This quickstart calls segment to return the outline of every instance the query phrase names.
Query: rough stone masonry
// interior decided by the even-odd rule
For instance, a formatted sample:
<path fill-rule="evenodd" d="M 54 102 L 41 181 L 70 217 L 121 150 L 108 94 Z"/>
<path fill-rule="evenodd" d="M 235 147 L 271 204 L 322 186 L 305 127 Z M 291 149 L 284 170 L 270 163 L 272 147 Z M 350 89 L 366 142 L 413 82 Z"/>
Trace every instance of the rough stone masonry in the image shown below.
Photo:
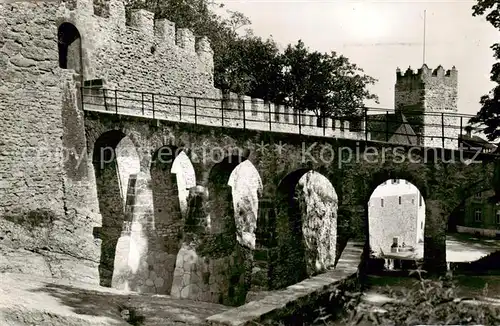
<path fill-rule="evenodd" d="M 149 91 L 180 95 L 217 96 L 218 92 L 213 86 L 213 65 L 212 52 L 206 37 L 196 42 L 193 33 L 186 29 L 176 29 L 174 24 L 166 20 L 153 21 L 152 13 L 140 10 L 132 13 L 130 21 L 126 22 L 123 2 L 110 0 L 107 6 L 95 6 L 91 0 L 74 1 L 0 4 L 0 97 L 1 115 L 0 158 L 0 235 L 6 258 L 0 265 L 3 270 L 22 271 L 58 277 L 75 278 L 95 283 L 99 281 L 100 240 L 93 237 L 93 228 L 101 225 L 92 160 L 87 157 L 83 115 L 80 105 L 81 94 L 78 87 L 83 85 L 83 81 L 101 79 L 106 87 Z"/>
<path fill-rule="evenodd" d="M 154 21 L 151 13 L 139 10 L 132 13 L 130 21 L 126 21 L 123 3 L 115 0 L 96 6 L 89 0 L 60 2 L 0 4 L 0 138 L 0 268 L 4 270 L 127 287 L 141 291 L 170 293 L 176 296 L 234 304 L 241 303 L 254 275 L 253 256 L 259 262 L 261 287 L 278 288 L 292 284 L 331 265 L 334 232 L 322 229 L 323 242 L 315 245 L 311 235 L 320 223 L 303 219 L 304 214 L 330 216 L 326 224 L 334 227 L 337 207 L 354 219 L 365 218 L 363 208 L 374 188 L 388 178 L 401 177 L 412 182 L 428 197 L 426 235 L 426 260 L 442 266 L 444 240 L 443 219 L 461 194 L 489 187 L 490 166 L 439 163 L 370 165 L 360 161 L 347 163 L 342 167 L 319 161 L 321 146 L 314 147 L 310 163 L 301 158 L 302 145 L 327 144 L 339 152 L 341 147 L 359 148 L 355 141 L 309 137 L 303 138 L 278 133 L 248 132 L 243 134 L 241 130 L 151 122 L 145 119 L 86 114 L 82 111 L 80 87 L 86 82 L 112 89 L 140 90 L 166 94 L 221 98 L 220 91 L 213 87 L 213 58 L 207 39 L 197 41 L 188 29 L 175 29 L 174 24 L 165 20 Z M 189 180 L 173 181 L 174 164 L 158 165 L 156 153 L 166 147 L 183 150 L 193 162 L 197 186 L 179 190 L 179 184 L 194 186 Z M 233 203 L 231 171 L 247 159 L 263 180 L 241 205 Z M 124 170 L 135 172 L 123 179 L 116 161 L 101 169 L 103 149 L 112 148 L 111 156 L 125 137 L 137 151 L 137 162 Z M 323 205 L 309 206 L 295 196 L 295 187 L 309 170 L 316 170 L 332 183 L 333 187 L 314 187 L 301 183 L 302 192 L 325 201 Z M 224 160 L 216 164 L 196 164 L 194 159 L 207 147 L 224 147 Z M 268 220 L 255 217 L 255 197 L 273 203 L 275 214 L 266 213 Z M 273 144 L 286 144 L 280 156 L 270 150 L 259 153 L 256 144 Z M 235 222 L 235 210 L 251 206 L 244 217 L 249 223 L 243 226 Z M 180 192 L 185 198 L 185 216 L 181 208 Z M 268 226 L 268 233 L 255 230 L 263 225 Z"/>
<path fill-rule="evenodd" d="M 214 206 L 205 208 L 204 187 L 198 188 L 193 178 L 186 178 L 182 161 L 176 160 L 172 166 L 148 165 L 152 160 L 122 149 L 126 145 L 134 147 L 133 137 L 122 137 L 115 143 L 103 136 L 101 146 L 114 146 L 116 161 L 112 168 L 95 169 L 94 143 L 88 144 L 89 130 L 85 130 L 81 99 L 80 86 L 97 85 L 111 89 L 121 89 L 213 98 L 223 98 L 221 92 L 213 87 L 213 57 L 208 40 L 204 38 L 196 41 L 191 30 L 177 28 L 167 20 L 154 20 L 152 13 L 143 10 L 133 11 L 127 22 L 123 2 L 114 0 L 104 3 L 80 0 L 76 1 L 0 4 L 0 100 L 2 125 L 0 176 L 0 270 L 79 280 L 143 292 L 170 293 L 174 296 L 233 304 L 241 301 L 249 287 L 256 236 L 259 197 L 262 191 L 262 183 L 258 172 L 251 163 L 241 165 L 251 171 L 249 179 L 231 176 L 217 187 L 208 189 L 223 199 L 214 204 L 226 205 L 227 183 L 232 188 L 233 206 L 226 215 L 232 222 L 224 222 L 213 213 L 195 217 L 206 210 L 214 212 Z M 190 221 L 207 225 L 210 234 L 201 237 L 190 229 Z M 163 198 L 153 195 L 152 189 L 161 190 Z M 179 197 L 179 203 L 165 199 L 172 197 Z M 330 260 L 335 251 L 323 253 Z M 165 173 L 178 176 L 174 182 Z M 234 211 L 241 217 L 235 223 Z M 335 249 L 329 243 L 326 251 Z M 316 272 L 325 268 L 321 263 Z"/>

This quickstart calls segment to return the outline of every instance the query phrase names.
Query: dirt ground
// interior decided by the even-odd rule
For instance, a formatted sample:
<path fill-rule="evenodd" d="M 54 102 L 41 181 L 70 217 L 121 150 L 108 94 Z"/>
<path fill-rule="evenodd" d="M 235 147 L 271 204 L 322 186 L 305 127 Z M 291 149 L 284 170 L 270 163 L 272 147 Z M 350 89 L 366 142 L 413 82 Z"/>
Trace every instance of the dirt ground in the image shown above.
<path fill-rule="evenodd" d="M 0 273 L 0 326 L 19 326 L 23 325 L 52 326 L 137 325 L 147 326 L 172 325 L 202 325 L 207 317 L 227 310 L 230 307 L 203 302 L 173 299 L 168 296 L 162 295 L 129 294 L 115 289 L 101 287 L 89 284 L 49 279 L 20 274 Z"/>

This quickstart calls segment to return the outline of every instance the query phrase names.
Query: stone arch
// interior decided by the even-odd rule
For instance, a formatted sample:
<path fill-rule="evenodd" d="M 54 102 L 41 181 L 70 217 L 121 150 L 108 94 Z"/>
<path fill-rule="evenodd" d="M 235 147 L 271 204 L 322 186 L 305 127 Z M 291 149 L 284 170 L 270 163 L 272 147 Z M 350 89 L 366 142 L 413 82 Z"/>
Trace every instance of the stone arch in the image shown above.
<path fill-rule="evenodd" d="M 93 161 L 99 207 L 102 218 L 102 226 L 95 229 L 95 236 L 101 239 L 101 256 L 99 268 L 100 282 L 102 286 L 111 286 L 115 267 L 116 249 L 117 243 L 122 231 L 127 228 L 127 223 L 131 222 L 131 216 L 132 212 L 130 210 L 133 205 L 133 198 L 129 197 L 130 190 L 134 188 L 134 175 L 138 172 L 138 168 L 133 166 L 129 169 L 123 167 L 123 161 L 120 165 L 120 160 L 116 154 L 123 153 L 120 149 L 120 144 L 128 138 L 122 131 L 116 130 L 112 130 L 104 133 L 97 139 L 93 147 Z M 128 152 L 132 158 L 136 160 L 138 166 L 138 158 L 136 150 L 131 141 L 127 143 L 133 147 L 128 148 Z M 127 179 L 127 185 L 122 184 Z M 127 173 L 127 178 L 122 175 Z"/>
<path fill-rule="evenodd" d="M 314 170 L 306 168 L 302 168 L 288 174 L 280 183 L 277 189 L 276 200 L 276 219 L 274 229 L 273 253 L 270 262 L 269 276 L 271 289 L 278 289 L 299 282 L 307 277 L 318 273 L 334 266 L 336 245 L 336 217 L 338 206 L 338 196 L 332 183 L 322 174 Z M 319 209 L 319 202 L 327 209 Z"/>
<path fill-rule="evenodd" d="M 65 22 L 58 26 L 58 40 L 59 62 L 59 67 L 65 69 L 72 69 L 79 74 L 82 73 L 82 50 L 81 37 L 79 32 L 77 28 L 72 24 L 68 22 Z"/>
<path fill-rule="evenodd" d="M 364 195 L 358 197 L 361 202 L 360 204 L 367 205 L 372 194 L 378 186 L 387 180 L 396 179 L 401 179 L 406 180 L 415 186 L 420 192 L 424 198 L 428 198 L 428 187 L 425 179 L 425 175 L 422 174 L 422 171 L 410 171 L 402 169 L 398 170 L 390 169 L 392 170 L 382 170 L 374 171 L 367 180 L 363 180 L 366 185 L 365 191 Z"/>
<path fill-rule="evenodd" d="M 500 230 L 498 230 L 498 224 L 500 221 L 500 205 L 493 186 L 489 184 L 491 180 L 484 180 L 481 182 L 472 183 L 464 193 L 463 199 L 461 201 L 448 217 L 446 235 L 446 254 L 447 268 L 459 273 L 466 272 L 475 272 L 482 270 L 498 269 L 497 258 L 499 256 L 500 246 L 498 240 L 500 237 Z"/>
<path fill-rule="evenodd" d="M 248 158 L 244 156 L 235 154 L 230 154 L 210 169 L 208 180 L 209 208 L 209 215 L 208 228 L 212 234 L 231 232 L 236 235 L 236 227 L 234 217 L 234 212 L 232 190 L 228 183 L 233 170 L 241 163 Z"/>
<path fill-rule="evenodd" d="M 423 258 L 423 249 L 425 226 L 425 213 L 426 209 L 425 200 L 419 189 L 412 183 L 405 179 L 394 178 L 383 181 L 372 193 L 368 205 L 368 225 L 369 243 L 371 251 L 371 257 L 376 258 L 380 258 L 386 255 L 402 256 L 403 259 L 420 260 Z M 398 252 L 393 252 L 392 244 L 395 238 L 397 238 Z M 412 247 L 414 251 L 408 251 Z"/>

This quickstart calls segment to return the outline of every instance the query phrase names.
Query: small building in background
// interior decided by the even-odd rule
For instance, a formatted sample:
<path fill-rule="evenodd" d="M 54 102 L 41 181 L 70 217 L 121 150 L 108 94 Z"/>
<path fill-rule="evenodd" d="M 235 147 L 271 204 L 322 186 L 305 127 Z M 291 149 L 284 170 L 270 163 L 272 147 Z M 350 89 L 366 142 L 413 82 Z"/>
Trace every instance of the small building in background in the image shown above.
<path fill-rule="evenodd" d="M 467 198 L 458 209 L 454 218 L 456 225 L 452 225 L 449 229 L 460 233 L 465 233 L 488 237 L 493 237 L 500 238 L 500 203 L 494 199 L 494 190 L 488 190 L 486 191 L 480 192 L 471 197 Z"/>
<path fill-rule="evenodd" d="M 425 205 L 424 200 L 418 189 L 412 184 L 406 180 L 400 179 L 393 179 L 385 182 L 376 188 L 371 197 L 368 208 L 369 224 L 369 233 L 371 250 L 379 257 L 382 253 L 390 253 L 394 238 L 398 238 L 398 244 L 405 244 L 405 247 L 410 247 L 417 248 L 419 243 L 423 243 L 424 239 L 425 219 Z"/>

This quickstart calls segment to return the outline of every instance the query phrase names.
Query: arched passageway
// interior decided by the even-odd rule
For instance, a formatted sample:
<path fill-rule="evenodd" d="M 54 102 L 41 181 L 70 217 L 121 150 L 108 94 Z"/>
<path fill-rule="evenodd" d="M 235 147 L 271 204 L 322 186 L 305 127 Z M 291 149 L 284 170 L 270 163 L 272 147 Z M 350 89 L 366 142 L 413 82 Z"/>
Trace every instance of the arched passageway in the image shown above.
<path fill-rule="evenodd" d="M 417 187 L 405 179 L 391 179 L 385 181 L 376 188 L 371 195 L 368 206 L 369 245 L 370 244 L 371 258 L 386 258 L 390 264 L 393 260 L 423 260 L 424 248 L 425 214 L 426 209 L 424 199 Z M 394 268 L 391 264 L 390 268 Z"/>
<path fill-rule="evenodd" d="M 234 216 L 234 207 L 233 203 L 232 190 L 228 183 L 233 170 L 241 163 L 247 159 L 237 155 L 231 155 L 226 157 L 220 162 L 214 165 L 210 172 L 208 182 L 208 189 L 210 201 L 209 227 L 210 233 L 214 234 L 227 233 L 234 235 L 236 234 L 236 228 Z"/>
<path fill-rule="evenodd" d="M 275 239 L 270 261 L 269 278 L 271 282 L 270 288 L 275 289 L 282 288 L 301 281 L 309 276 L 316 274 L 334 266 L 335 261 L 338 199 L 335 189 L 328 179 L 319 173 L 311 170 L 302 169 L 292 172 L 282 180 L 277 190 Z"/>
<path fill-rule="evenodd" d="M 95 236 L 101 240 L 101 255 L 99 268 L 100 284 L 111 288 L 114 269 L 114 263 L 117 243 L 123 229 L 131 222 L 134 197 L 129 195 L 134 192 L 135 176 L 139 171 L 139 157 L 133 144 L 125 134 L 120 131 L 114 130 L 102 134 L 97 140 L 94 146 L 93 159 L 100 213 L 102 217 L 102 226 L 95 229 Z"/>
<path fill-rule="evenodd" d="M 178 255 L 171 295 L 175 297 L 197 299 L 221 303 L 228 305 L 242 305 L 245 301 L 251 280 L 252 264 L 252 250 L 255 243 L 255 222 L 257 213 L 258 195 L 262 188 L 260 178 L 257 171 L 253 165 L 243 157 L 235 155 L 227 157 L 213 166 L 209 174 L 207 188 L 200 186 L 191 189 L 188 202 L 188 209 L 184 231 L 184 239 Z"/>
<path fill-rule="evenodd" d="M 249 160 L 245 160 L 234 169 L 229 177 L 228 184 L 231 188 L 231 195 L 233 202 L 233 208 L 236 230 L 236 240 L 242 245 L 253 250 L 256 244 L 256 231 L 259 206 L 259 199 L 262 193 L 262 182 L 259 173 L 253 164 Z"/>

